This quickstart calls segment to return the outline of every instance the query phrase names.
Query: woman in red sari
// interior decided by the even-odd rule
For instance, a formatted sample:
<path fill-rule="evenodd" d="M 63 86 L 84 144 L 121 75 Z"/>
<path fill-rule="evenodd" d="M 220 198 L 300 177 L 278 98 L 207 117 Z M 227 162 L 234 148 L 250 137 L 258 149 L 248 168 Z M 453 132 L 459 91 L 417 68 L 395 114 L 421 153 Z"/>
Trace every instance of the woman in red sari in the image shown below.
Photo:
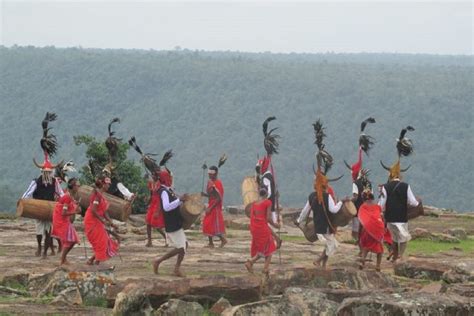
<path fill-rule="evenodd" d="M 209 203 L 203 219 L 202 230 L 204 235 L 208 236 L 209 243 L 206 247 L 214 248 L 213 237 L 217 236 L 221 242 L 221 248 L 227 243 L 227 239 L 225 237 L 225 227 L 222 209 L 223 207 L 223 203 L 224 189 L 221 180 L 217 178 L 218 172 L 218 168 L 215 166 L 211 166 L 208 171 L 209 179 L 207 186 L 207 193 L 204 195 L 209 197 Z"/>
<path fill-rule="evenodd" d="M 165 247 L 168 247 L 166 236 L 163 230 L 165 226 L 164 218 L 164 214 L 161 208 L 159 191 L 161 184 L 159 180 L 159 169 L 152 174 L 152 180 L 148 182 L 148 188 L 150 192 L 150 200 L 145 220 L 147 225 L 147 242 L 146 247 L 152 247 L 152 228 L 156 228 L 165 240 Z"/>
<path fill-rule="evenodd" d="M 360 269 L 363 269 L 365 264 L 365 260 L 369 252 L 376 253 L 377 259 L 376 270 L 380 272 L 380 268 L 383 252 L 383 244 L 385 232 L 384 223 L 382 217 L 382 210 L 380 206 L 374 202 L 374 196 L 371 189 L 365 189 L 362 194 L 364 202 L 359 208 L 358 217 L 361 225 L 360 238 L 360 246 L 362 250 L 362 255 Z"/>
<path fill-rule="evenodd" d="M 276 249 L 276 244 L 271 231 L 269 224 L 276 228 L 279 228 L 279 224 L 272 221 L 271 208 L 273 203 L 267 198 L 267 192 L 265 188 L 261 188 L 259 192 L 259 200 L 251 205 L 250 210 L 250 231 L 252 236 L 251 249 L 251 259 L 247 260 L 245 266 L 250 273 L 253 273 L 253 264 L 261 257 L 265 258 L 263 273 L 268 274 L 272 255 Z"/>
<path fill-rule="evenodd" d="M 78 203 L 71 197 L 76 194 L 80 185 L 79 181 L 75 178 L 71 178 L 68 182 L 67 187 L 67 192 L 58 200 L 53 213 L 53 228 L 50 236 L 60 240 L 62 247 L 62 252 L 60 261 L 60 265 L 69 264 L 66 257 L 75 244 L 79 244 L 79 239 L 76 231 L 71 221 L 71 216 L 82 213 Z"/>
<path fill-rule="evenodd" d="M 96 188 L 90 198 L 90 203 L 84 218 L 84 227 L 86 235 L 93 249 L 94 254 L 87 262 L 89 265 L 94 263 L 98 264 L 102 261 L 105 261 L 114 256 L 117 255 L 119 246 L 117 242 L 110 237 L 106 230 L 106 223 L 109 223 L 111 227 L 116 228 L 116 227 L 112 222 L 107 212 L 109 205 L 109 203 L 103 195 L 109 188 L 111 182 L 110 178 L 102 176 L 97 179 L 95 184 Z"/>

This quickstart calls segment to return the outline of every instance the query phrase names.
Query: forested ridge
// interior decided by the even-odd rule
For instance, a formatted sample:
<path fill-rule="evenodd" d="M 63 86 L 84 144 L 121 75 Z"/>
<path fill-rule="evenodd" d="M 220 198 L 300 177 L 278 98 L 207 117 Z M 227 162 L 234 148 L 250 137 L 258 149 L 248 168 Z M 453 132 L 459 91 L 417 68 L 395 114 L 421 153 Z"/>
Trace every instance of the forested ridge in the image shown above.
<path fill-rule="evenodd" d="M 85 163 L 85 148 L 74 144 L 73 135 L 89 135 L 105 141 L 109 119 L 120 117 L 122 122 L 114 127 L 118 136 L 125 140 L 134 135 L 144 151 L 160 154 L 171 148 L 176 154 L 169 164 L 175 175 L 175 186 L 179 192 L 195 192 L 201 189 L 202 163 L 215 164 L 224 151 L 230 158 L 219 172 L 225 186 L 225 204 L 241 204 L 240 185 L 244 176 L 253 174 L 257 155 L 264 155 L 261 123 L 267 117 L 274 114 L 281 138 L 280 154 L 273 158 L 282 206 L 303 206 L 312 186 L 315 147 L 312 123 L 320 117 L 327 129 L 326 148 L 336 160 L 329 177 L 346 175 L 334 185 L 338 197 L 351 194 L 351 177 L 342 159 L 352 163 L 357 159 L 357 144 L 360 121 L 372 115 L 378 122 L 369 126 L 366 132 L 377 140 L 369 158 L 364 156 L 364 165 L 371 169 L 371 178 L 375 184 L 385 183 L 387 175 L 378 162 L 381 158 L 388 165 L 396 159 L 395 141 L 402 127 L 413 125 L 416 130 L 408 135 L 414 142 L 415 154 L 402 160 L 402 167 L 413 164 L 405 177 L 415 193 L 423 198 L 425 204 L 460 210 L 473 210 L 473 95 L 473 56 L 450 56 L 383 54 L 287 54 L 188 51 L 108 50 L 69 48 L 0 47 L 0 134 L 0 172 L 0 209 L 13 211 L 16 200 L 39 172 L 32 162 L 32 157 L 42 159 L 39 143 L 41 136 L 41 121 L 46 111 L 56 112 L 58 120 L 51 125 L 60 145 L 58 157 L 53 160 L 74 159 L 79 167 Z M 139 155 L 130 149 L 129 158 L 139 161 Z"/>

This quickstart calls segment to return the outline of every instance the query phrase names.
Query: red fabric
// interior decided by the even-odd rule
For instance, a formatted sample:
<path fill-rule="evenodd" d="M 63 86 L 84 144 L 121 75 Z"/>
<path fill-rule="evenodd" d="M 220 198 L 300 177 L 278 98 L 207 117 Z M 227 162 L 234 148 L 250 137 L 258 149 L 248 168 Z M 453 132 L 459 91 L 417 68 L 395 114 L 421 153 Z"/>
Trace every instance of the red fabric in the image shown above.
<path fill-rule="evenodd" d="M 225 234 L 225 227 L 222 209 L 223 209 L 223 205 L 224 189 L 222 183 L 220 179 L 216 179 L 215 181 L 209 180 L 207 184 L 207 192 L 209 195 L 209 206 L 214 205 L 217 200 L 214 194 L 210 194 L 213 192 L 213 187 L 217 191 L 220 197 L 220 201 L 210 211 L 205 213 L 203 220 L 202 230 L 204 235 L 211 236 L 219 236 Z"/>
<path fill-rule="evenodd" d="M 271 164 L 271 156 L 268 155 L 258 161 L 258 163 L 260 166 L 260 174 L 262 174 L 262 175 L 267 171 Z M 272 173 L 273 175 L 273 172 Z"/>
<path fill-rule="evenodd" d="M 151 197 L 146 216 L 146 223 L 151 226 L 157 228 L 164 228 L 165 226 L 164 218 L 164 214 L 161 208 L 160 198 L 158 190 L 161 185 L 159 181 L 155 182 L 151 181 L 147 184 L 150 191 Z"/>
<path fill-rule="evenodd" d="M 384 239 L 385 232 L 385 228 L 384 223 L 382 219 L 382 210 L 380 206 L 376 204 L 371 204 L 363 203 L 360 207 L 358 212 L 358 216 L 361 226 L 363 230 L 360 234 L 360 244 L 363 249 L 367 249 L 373 252 L 378 253 L 383 253 L 383 247 L 382 243 Z"/>
<path fill-rule="evenodd" d="M 358 161 L 354 164 L 351 167 L 352 173 L 352 177 L 354 181 L 357 180 L 359 173 L 362 167 L 362 150 L 359 146 L 359 154 Z"/>
<path fill-rule="evenodd" d="M 385 229 L 384 238 L 384 242 L 388 244 L 388 245 L 392 245 L 393 244 L 393 240 L 390 232 L 386 227 Z"/>
<path fill-rule="evenodd" d="M 253 203 L 250 209 L 250 231 L 252 236 L 251 249 L 251 256 L 253 257 L 257 255 L 257 254 L 266 257 L 272 254 L 276 249 L 276 245 L 270 228 L 267 221 L 267 209 L 272 206 L 272 202 L 268 199 L 262 201 Z"/>
<path fill-rule="evenodd" d="M 333 188 L 328 183 L 327 189 L 327 193 L 333 198 L 334 202 L 336 202 L 336 198 L 335 193 Z"/>
<path fill-rule="evenodd" d="M 67 248 L 79 242 L 79 238 L 77 233 L 73 225 L 70 220 L 70 215 L 62 215 L 64 205 L 67 205 L 68 207 L 67 213 L 71 213 L 75 210 L 77 205 L 71 197 L 69 193 L 65 193 L 58 201 L 53 212 L 53 226 L 51 235 L 56 238 L 60 240 L 63 246 Z"/>
<path fill-rule="evenodd" d="M 172 185 L 172 178 L 168 170 L 164 169 L 165 170 L 161 170 L 159 174 L 159 178 L 161 183 L 162 184 L 167 187 L 171 187 Z"/>
<path fill-rule="evenodd" d="M 118 250 L 119 245 L 115 240 L 111 239 L 107 232 L 104 224 L 93 214 L 91 209 L 93 205 L 94 200 L 98 199 L 100 204 L 97 205 L 97 214 L 102 217 L 103 217 L 109 206 L 108 201 L 100 193 L 96 192 L 91 194 L 90 203 L 84 218 L 84 227 L 87 238 L 92 246 L 95 255 L 95 259 L 99 261 L 104 261 L 116 255 Z"/>

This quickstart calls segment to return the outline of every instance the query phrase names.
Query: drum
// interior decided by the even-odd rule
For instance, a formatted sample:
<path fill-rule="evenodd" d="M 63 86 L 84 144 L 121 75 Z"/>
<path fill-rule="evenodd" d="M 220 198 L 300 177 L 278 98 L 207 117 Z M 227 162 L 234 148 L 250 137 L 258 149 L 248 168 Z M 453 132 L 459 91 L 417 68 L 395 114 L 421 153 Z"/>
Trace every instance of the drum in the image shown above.
<path fill-rule="evenodd" d="M 108 212 L 110 217 L 116 220 L 125 222 L 128 218 L 131 213 L 131 202 L 117 197 L 107 193 L 103 193 L 104 198 L 109 202 L 109 207 Z M 84 210 L 89 207 L 90 197 L 94 189 L 93 187 L 85 185 L 81 185 L 79 188 L 76 199 L 78 200 L 80 205 Z"/>
<path fill-rule="evenodd" d="M 328 211 L 329 216 L 331 223 L 334 227 L 342 227 L 348 225 L 351 220 L 355 217 L 357 213 L 357 209 L 352 201 L 348 201 L 343 203 L 343 205 L 339 211 L 335 214 L 332 213 Z"/>
<path fill-rule="evenodd" d="M 414 219 L 420 216 L 423 216 L 424 214 L 424 208 L 421 199 L 418 197 L 416 197 L 419 203 L 418 206 L 415 207 L 409 206 L 407 210 L 407 219 L 409 220 Z"/>
<path fill-rule="evenodd" d="M 300 225 L 298 226 L 302 231 L 306 239 L 310 242 L 314 242 L 318 240 L 318 237 L 315 231 L 314 223 L 312 219 L 308 220 L 305 225 Z"/>
<path fill-rule="evenodd" d="M 251 203 L 245 206 L 245 213 L 248 218 L 250 218 L 251 208 L 251 206 L 254 204 L 252 203 Z"/>
<path fill-rule="evenodd" d="M 22 217 L 41 220 L 45 220 L 52 221 L 52 217 L 56 203 L 56 202 L 52 201 L 33 199 L 20 199 L 17 203 L 17 209 L 16 213 L 17 217 Z"/>
<path fill-rule="evenodd" d="M 194 193 L 192 194 L 188 194 L 188 198 L 183 204 L 180 208 L 180 213 L 183 220 L 183 229 L 189 229 L 191 226 L 205 209 L 206 207 L 203 201 L 203 197 L 202 197 L 201 193 Z"/>
<path fill-rule="evenodd" d="M 258 200 L 259 196 L 258 187 L 258 185 L 255 179 L 255 177 L 247 176 L 249 177 L 245 177 L 242 183 L 241 190 L 242 188 L 242 195 L 243 203 L 244 207 Z"/>

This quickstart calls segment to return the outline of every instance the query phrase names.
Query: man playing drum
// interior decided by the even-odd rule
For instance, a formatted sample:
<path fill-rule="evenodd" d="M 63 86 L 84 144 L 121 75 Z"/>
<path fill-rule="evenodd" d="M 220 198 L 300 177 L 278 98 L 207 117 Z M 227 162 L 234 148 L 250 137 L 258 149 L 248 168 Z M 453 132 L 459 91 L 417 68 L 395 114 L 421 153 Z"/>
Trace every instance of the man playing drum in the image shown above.
<path fill-rule="evenodd" d="M 401 172 L 408 170 L 409 167 L 403 170 L 400 167 L 400 160 L 401 156 L 408 156 L 413 152 L 413 148 L 411 140 L 405 137 L 406 132 L 415 130 L 410 125 L 406 129 L 402 129 L 400 136 L 397 140 L 398 159 L 389 169 L 381 162 L 382 166 L 389 171 L 389 179 L 387 183 L 381 187 L 381 195 L 379 200 L 379 204 L 384 211 L 384 215 L 388 230 L 390 231 L 393 241 L 393 249 L 392 262 L 402 258 L 408 242 L 411 238 L 408 229 L 408 206 L 418 206 L 419 203 L 408 184 L 402 181 Z"/>
<path fill-rule="evenodd" d="M 185 277 L 181 271 L 180 267 L 185 255 L 187 244 L 187 240 L 183 228 L 183 221 L 179 209 L 182 204 L 187 198 L 186 194 L 181 197 L 176 195 L 171 187 L 172 183 L 172 179 L 170 173 L 167 169 L 162 169 L 159 174 L 161 186 L 159 191 L 161 208 L 164 212 L 165 227 L 166 235 L 169 245 L 173 249 L 169 251 L 161 257 L 154 260 L 153 263 L 153 270 L 155 274 L 158 274 L 159 265 L 164 261 L 176 256 L 178 256 L 174 270 L 174 275 L 181 277 Z"/>

